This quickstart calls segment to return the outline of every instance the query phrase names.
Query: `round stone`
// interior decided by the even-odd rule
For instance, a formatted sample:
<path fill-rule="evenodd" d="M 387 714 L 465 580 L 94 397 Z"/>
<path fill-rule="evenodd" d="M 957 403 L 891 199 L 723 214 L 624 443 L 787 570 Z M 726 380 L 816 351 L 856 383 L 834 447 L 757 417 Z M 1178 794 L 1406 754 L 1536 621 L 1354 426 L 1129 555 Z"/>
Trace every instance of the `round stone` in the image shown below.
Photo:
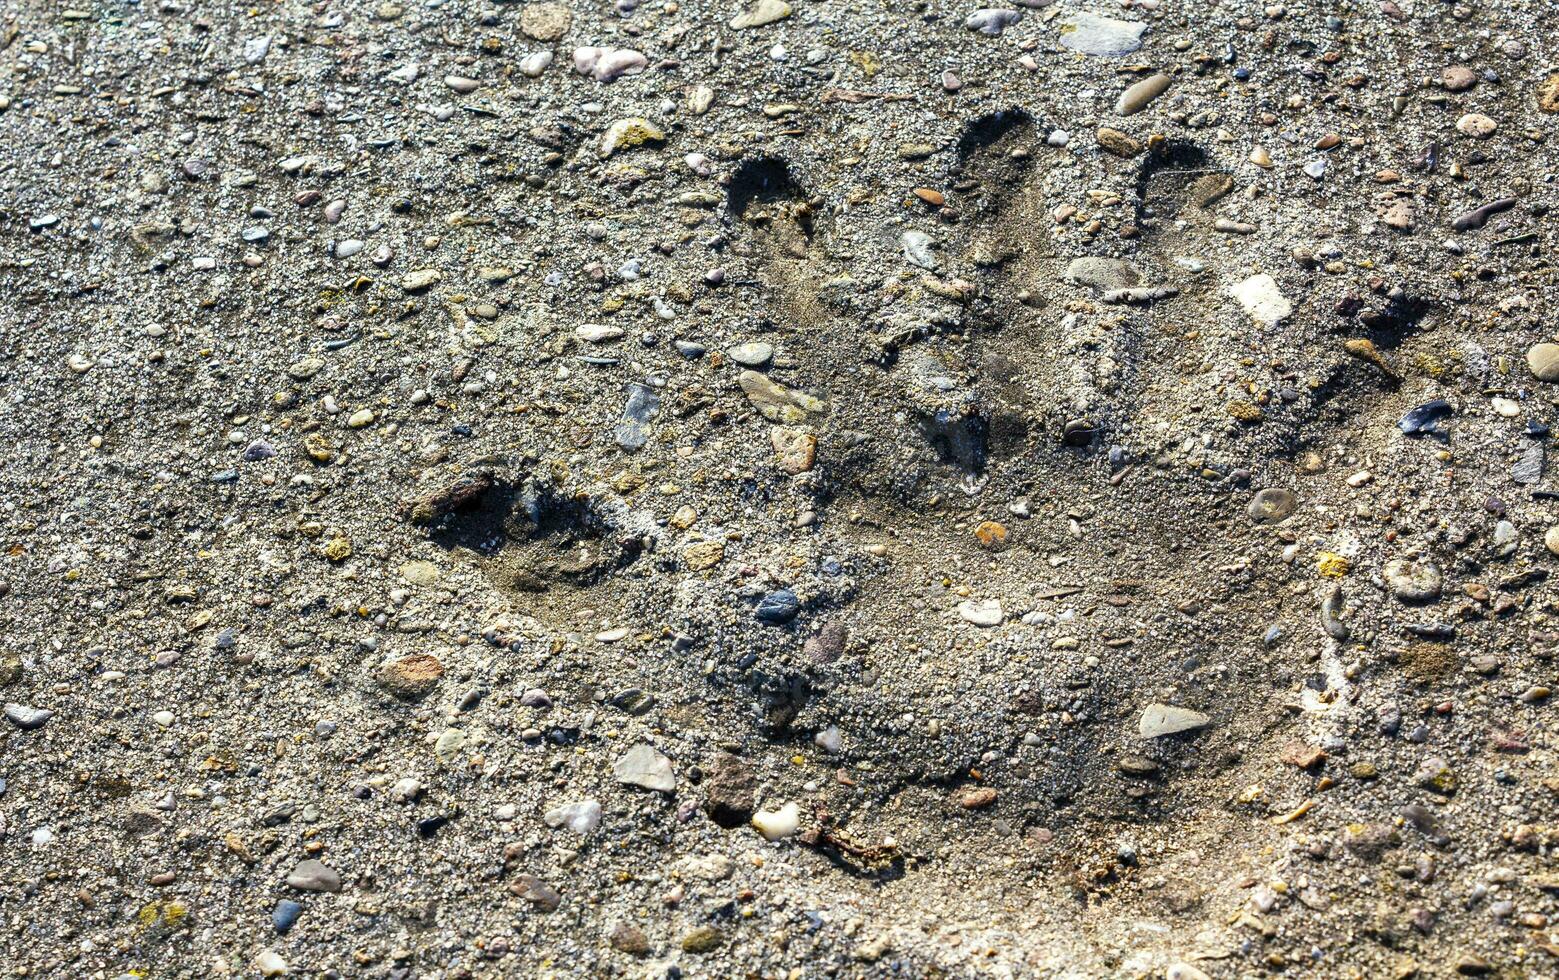
<path fill-rule="evenodd" d="M 572 14 L 568 7 L 560 3 L 545 2 L 529 4 L 521 11 L 520 22 L 521 31 L 528 37 L 537 41 L 550 42 L 560 39 L 570 28 L 572 21 Z"/>
<path fill-rule="evenodd" d="M 781 625 L 789 622 L 798 615 L 800 607 L 800 600 L 792 590 L 782 589 L 769 593 L 760 600 L 755 611 L 755 616 L 759 621 L 769 625 Z"/>
<path fill-rule="evenodd" d="M 1289 517 L 1296 510 L 1297 500 L 1293 493 L 1285 489 L 1273 487 L 1261 490 L 1252 499 L 1248 507 L 1249 518 L 1254 523 L 1259 525 L 1279 523 Z"/>
<path fill-rule="evenodd" d="M 744 367 L 753 368 L 761 367 L 769 362 L 773 358 L 774 350 L 770 344 L 762 342 L 749 342 L 730 348 L 727 353 L 731 360 Z"/>
<path fill-rule="evenodd" d="M 1441 597 L 1443 586 L 1443 576 L 1434 564 L 1413 562 L 1396 558 L 1385 565 L 1383 575 L 1394 597 L 1405 603 L 1420 603 L 1433 601 Z"/>
<path fill-rule="evenodd" d="M 1548 529 L 1544 536 L 1544 544 L 1548 551 L 1554 555 L 1559 556 L 1559 524 Z"/>
<path fill-rule="evenodd" d="M 1539 380 L 1547 382 L 1559 381 L 1559 344 L 1543 342 L 1530 347 L 1526 356 L 1528 366 L 1533 375 Z"/>
<path fill-rule="evenodd" d="M 1492 136 L 1497 129 L 1497 123 L 1491 118 L 1480 113 L 1469 113 L 1462 116 L 1456 123 L 1457 130 L 1463 134 L 1474 138 L 1483 139 Z"/>
<path fill-rule="evenodd" d="M 1448 91 L 1457 92 L 1464 91 L 1476 85 L 1478 78 L 1475 72 L 1465 66 L 1453 65 L 1443 69 L 1441 79 L 1443 85 Z"/>

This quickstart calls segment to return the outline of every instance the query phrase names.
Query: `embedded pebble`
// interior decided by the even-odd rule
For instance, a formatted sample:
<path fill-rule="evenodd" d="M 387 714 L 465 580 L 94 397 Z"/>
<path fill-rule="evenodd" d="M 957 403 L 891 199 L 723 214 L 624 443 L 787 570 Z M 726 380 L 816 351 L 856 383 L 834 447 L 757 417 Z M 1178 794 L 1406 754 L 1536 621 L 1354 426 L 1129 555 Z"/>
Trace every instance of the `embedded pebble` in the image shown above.
<path fill-rule="evenodd" d="M 1007 28 L 1021 20 L 1023 15 L 1021 10 L 1006 8 L 982 8 L 971 13 L 965 20 L 965 27 L 969 30 L 989 36 L 997 36 L 1003 33 Z"/>
<path fill-rule="evenodd" d="M 1144 738 L 1156 738 L 1205 728 L 1212 722 L 1209 716 L 1189 709 L 1163 704 L 1150 704 L 1143 712 L 1139 719 L 1138 734 Z"/>
<path fill-rule="evenodd" d="M 753 368 L 759 368 L 769 363 L 774 355 L 774 348 L 770 344 L 762 342 L 749 342 L 729 348 L 726 353 L 731 360 L 744 367 Z"/>
<path fill-rule="evenodd" d="M 957 611 L 963 620 L 979 627 L 990 627 L 998 625 L 1002 622 L 1004 614 L 1000 601 L 995 599 L 968 600 L 959 604 Z"/>
<path fill-rule="evenodd" d="M 1393 559 L 1384 566 L 1382 573 L 1393 596 L 1405 603 L 1418 603 L 1434 601 L 1440 597 L 1443 587 L 1443 577 L 1438 568 L 1431 563 L 1410 561 L 1405 559 Z"/>
<path fill-rule="evenodd" d="M 800 828 L 800 808 L 795 802 L 787 803 L 775 810 L 760 810 L 754 813 L 751 819 L 751 823 L 765 839 L 771 842 L 794 836 Z"/>
<path fill-rule="evenodd" d="M 649 744 L 641 742 L 635 745 L 615 761 L 612 766 L 613 775 L 617 782 L 654 791 L 669 793 L 675 789 L 676 781 L 670 760 Z"/>
<path fill-rule="evenodd" d="M 1142 36 L 1147 28 L 1147 23 L 1118 20 L 1082 12 L 1061 23 L 1059 41 L 1063 47 L 1087 55 L 1110 57 L 1120 57 L 1134 52 L 1142 47 Z"/>
<path fill-rule="evenodd" d="M 286 884 L 290 887 L 305 891 L 318 892 L 338 892 L 342 890 L 342 880 L 336 871 L 318 860 L 308 859 L 299 862 L 287 876 Z"/>
<path fill-rule="evenodd" d="M 1122 116 L 1129 116 L 1141 111 L 1168 89 L 1171 83 L 1170 76 L 1159 73 L 1147 77 L 1133 84 L 1123 91 L 1116 103 L 1115 113 Z"/>
<path fill-rule="evenodd" d="M 1267 327 L 1273 327 L 1292 315 L 1294 308 L 1271 275 L 1258 274 L 1242 281 L 1231 288 L 1230 293 L 1253 321 Z"/>
<path fill-rule="evenodd" d="M 602 818 L 602 807 L 596 800 L 585 800 L 559 806 L 547 811 L 543 820 L 549 827 L 566 829 L 581 835 L 589 835 L 599 826 Z"/>

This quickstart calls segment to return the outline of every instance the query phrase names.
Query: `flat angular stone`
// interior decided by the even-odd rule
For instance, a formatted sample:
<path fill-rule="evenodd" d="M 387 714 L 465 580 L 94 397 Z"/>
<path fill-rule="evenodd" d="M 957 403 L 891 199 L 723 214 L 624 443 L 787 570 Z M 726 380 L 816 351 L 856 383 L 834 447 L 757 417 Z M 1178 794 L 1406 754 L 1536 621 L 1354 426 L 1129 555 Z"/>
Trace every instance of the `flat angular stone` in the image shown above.
<path fill-rule="evenodd" d="M 1184 708 L 1155 703 L 1148 706 L 1144 711 L 1139 721 L 1139 734 L 1145 738 L 1155 738 L 1205 728 L 1211 723 L 1210 716 Z"/>
<path fill-rule="evenodd" d="M 1064 21 L 1061 26 L 1060 43 L 1063 47 L 1088 55 L 1110 57 L 1119 57 L 1136 51 L 1142 47 L 1141 38 L 1147 27 L 1145 23 L 1116 20 L 1084 12 Z"/>
<path fill-rule="evenodd" d="M 407 292 L 416 292 L 427 288 L 440 281 L 441 273 L 434 269 L 422 269 L 411 271 L 404 276 L 401 282 L 401 288 Z"/>
<path fill-rule="evenodd" d="M 825 411 L 825 404 L 820 400 L 804 393 L 786 387 L 755 371 L 746 370 L 738 378 L 738 384 L 761 415 L 772 422 L 789 425 L 797 425 L 805 421 L 809 413 L 819 413 Z"/>
<path fill-rule="evenodd" d="M 789 17 L 793 11 L 791 5 L 783 0 L 760 0 L 756 5 L 732 18 L 727 25 L 733 30 L 744 30 L 764 26 Z"/>
<path fill-rule="evenodd" d="M 572 13 L 565 4 L 553 2 L 529 3 L 521 10 L 520 27 L 523 34 L 532 39 L 544 42 L 553 42 L 563 37 L 572 25 Z"/>
<path fill-rule="evenodd" d="M 29 731 L 42 728 L 55 714 L 53 710 L 37 708 L 17 703 L 5 703 L 4 708 L 4 714 L 8 721 L 20 730 Z"/>
<path fill-rule="evenodd" d="M 614 439 L 621 448 L 631 452 L 642 448 L 648 440 L 649 434 L 648 424 L 660 407 L 660 399 L 653 389 L 641 384 L 631 384 L 622 415 L 622 419 L 614 430 Z"/>
<path fill-rule="evenodd" d="M 991 627 L 999 625 L 1003 621 L 1004 614 L 1000 601 L 995 599 L 979 600 L 970 599 L 960 603 L 957 610 L 963 620 L 979 627 Z"/>
<path fill-rule="evenodd" d="M 647 743 L 640 742 L 631 748 L 613 764 L 613 774 L 619 783 L 667 793 L 674 791 L 676 783 L 670 760 Z"/>
<path fill-rule="evenodd" d="M 300 862 L 288 876 L 286 880 L 287 885 L 300 890 L 318 892 L 339 892 L 343 889 L 341 879 L 337 871 L 317 860 L 309 859 Z"/>
<path fill-rule="evenodd" d="M 572 52 L 575 71 L 589 76 L 600 82 L 608 84 L 624 76 L 639 74 L 646 69 L 649 60 L 640 52 L 629 49 L 616 49 L 605 47 L 586 46 L 577 48 Z"/>
<path fill-rule="evenodd" d="M 775 426 L 771 431 L 771 444 L 774 450 L 778 467 L 784 472 L 791 475 L 798 475 L 809 471 L 813 468 L 815 461 L 817 440 L 815 435 L 800 429 L 781 426 Z"/>
<path fill-rule="evenodd" d="M 1103 292 L 1124 289 L 1137 285 L 1140 281 L 1138 273 L 1130 263 L 1117 258 L 1085 256 L 1074 259 L 1069 263 L 1066 273 L 1067 280 Z"/>
<path fill-rule="evenodd" d="M 512 893 L 525 900 L 540 912 L 549 912 L 556 910 L 561 903 L 561 894 L 549 884 L 536 876 L 527 874 L 518 876 L 514 882 L 509 886 Z"/>
<path fill-rule="evenodd" d="M 1536 484 L 1541 481 L 1545 469 L 1546 453 L 1543 443 L 1534 440 L 1527 443 L 1511 470 L 1511 477 L 1514 482 L 1526 485 Z"/>
<path fill-rule="evenodd" d="M 554 828 L 564 828 L 581 835 L 587 835 L 595 830 L 601 822 L 602 810 L 600 803 L 594 800 L 584 800 L 553 808 L 544 815 L 543 819 L 547 826 Z"/>
<path fill-rule="evenodd" d="M 666 137 L 664 132 L 642 117 L 630 117 L 618 120 L 611 124 L 603 135 L 598 148 L 598 155 L 604 159 L 621 151 L 649 144 L 657 144 L 665 141 Z"/>
<path fill-rule="evenodd" d="M 1242 281 L 1229 289 L 1230 294 L 1253 320 L 1266 327 L 1272 327 L 1290 316 L 1293 311 L 1292 305 L 1279 288 L 1275 280 L 1268 274 L 1259 274 Z"/>

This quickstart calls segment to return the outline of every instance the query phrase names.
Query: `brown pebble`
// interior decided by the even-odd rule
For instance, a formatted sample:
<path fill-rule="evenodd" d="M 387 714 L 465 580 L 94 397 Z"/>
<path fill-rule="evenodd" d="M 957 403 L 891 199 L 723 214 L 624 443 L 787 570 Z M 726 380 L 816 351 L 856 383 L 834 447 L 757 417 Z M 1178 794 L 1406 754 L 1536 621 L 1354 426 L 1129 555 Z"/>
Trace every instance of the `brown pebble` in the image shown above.
<path fill-rule="evenodd" d="M 1205 209 L 1228 194 L 1233 189 L 1234 183 L 1232 176 L 1226 173 L 1211 173 L 1198 178 L 1190 187 L 1190 193 L 1197 206 Z"/>
<path fill-rule="evenodd" d="M 149 884 L 155 887 L 164 887 L 173 884 L 176 879 L 176 873 L 171 871 L 156 874 L 150 877 Z"/>
<path fill-rule="evenodd" d="M 549 912 L 556 910 L 561 903 L 562 899 L 558 891 L 537 876 L 522 873 L 508 886 L 511 892 L 528 902 L 538 911 Z"/>
<path fill-rule="evenodd" d="M 1551 76 L 1539 85 L 1536 96 L 1537 103 L 1540 110 L 1546 113 L 1559 113 L 1559 73 Z"/>
<path fill-rule="evenodd" d="M 1477 84 L 1478 78 L 1475 72 L 1464 66 L 1455 65 L 1446 67 L 1442 72 L 1441 77 L 1442 84 L 1446 90 L 1454 92 L 1464 91 L 1470 89 Z"/>
<path fill-rule="evenodd" d="M 438 682 L 445 669 L 437 658 L 427 654 L 413 654 L 384 665 L 378 673 L 379 684 L 395 697 L 407 700 L 413 700 L 428 694 Z"/>
<path fill-rule="evenodd" d="M 650 943 L 643 931 L 629 923 L 619 922 L 614 925 L 608 935 L 608 940 L 612 947 L 620 952 L 635 956 L 647 955 L 651 949 Z"/>
<path fill-rule="evenodd" d="M 981 546 L 989 550 L 999 550 L 1005 546 L 1008 540 L 1009 533 L 1006 527 L 998 522 L 990 521 L 983 521 L 975 529 L 975 535 Z"/>
<path fill-rule="evenodd" d="M 1114 155 L 1124 158 L 1136 157 L 1142 150 L 1142 145 L 1139 141 L 1120 131 L 1109 127 L 1102 127 L 1097 132 L 1096 136 L 1098 144 L 1106 151 Z"/>
<path fill-rule="evenodd" d="M 983 809 L 992 805 L 996 802 L 998 794 L 995 789 L 988 787 L 983 787 L 971 791 L 963 795 L 959 801 L 960 806 L 967 810 Z"/>
<path fill-rule="evenodd" d="M 725 936 L 719 929 L 708 926 L 701 926 L 693 929 L 683 936 L 680 944 L 682 949 L 687 952 L 701 954 L 711 952 L 725 944 Z"/>
<path fill-rule="evenodd" d="M 1282 761 L 1302 770 L 1310 769 L 1326 758 L 1326 753 L 1321 748 L 1302 742 L 1292 742 L 1283 749 L 1280 757 Z"/>
<path fill-rule="evenodd" d="M 916 188 L 912 191 L 920 200 L 934 207 L 941 207 L 945 202 L 945 197 L 941 192 L 928 188 Z"/>
<path fill-rule="evenodd" d="M 771 428 L 771 442 L 776 458 L 778 467 L 784 472 L 791 475 L 797 475 L 811 471 L 815 462 L 817 441 L 816 436 L 801 429 L 779 426 Z"/>

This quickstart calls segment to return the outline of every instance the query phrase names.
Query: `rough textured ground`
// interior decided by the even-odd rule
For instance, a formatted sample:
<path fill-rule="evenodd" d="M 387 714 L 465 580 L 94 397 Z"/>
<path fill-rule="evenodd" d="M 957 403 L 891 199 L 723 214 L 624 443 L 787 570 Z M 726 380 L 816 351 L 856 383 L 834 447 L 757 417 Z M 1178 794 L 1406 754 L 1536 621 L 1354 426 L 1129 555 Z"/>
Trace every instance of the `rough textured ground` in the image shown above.
<path fill-rule="evenodd" d="M 0 961 L 12 977 L 1252 977 L 1554 976 L 1559 970 L 1559 793 L 1553 700 L 1559 489 L 1543 465 L 1559 379 L 1553 225 L 1559 98 L 1552 9 L 1539 2 L 1029 2 L 985 11 L 965 2 L 261 3 L 17 3 L 0 9 L 0 439 L 0 686 Z"/>

